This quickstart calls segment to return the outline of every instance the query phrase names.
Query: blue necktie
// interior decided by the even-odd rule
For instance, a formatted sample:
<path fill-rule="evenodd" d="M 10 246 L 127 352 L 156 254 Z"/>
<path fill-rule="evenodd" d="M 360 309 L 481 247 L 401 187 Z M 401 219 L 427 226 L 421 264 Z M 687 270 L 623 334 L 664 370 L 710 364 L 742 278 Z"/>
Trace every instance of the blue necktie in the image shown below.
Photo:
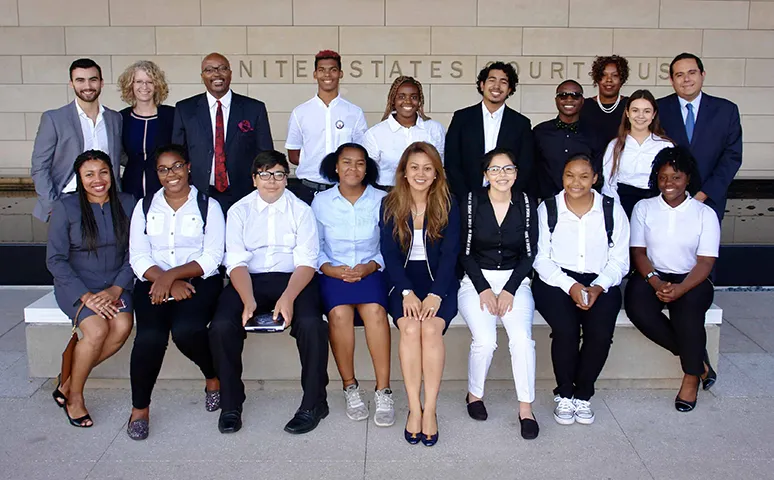
<path fill-rule="evenodd" d="M 690 144 L 691 140 L 692 142 L 692 137 L 694 132 L 695 124 L 695 120 L 693 110 L 693 105 L 689 103 L 686 106 L 687 110 L 687 114 L 685 123 L 686 133 Z"/>

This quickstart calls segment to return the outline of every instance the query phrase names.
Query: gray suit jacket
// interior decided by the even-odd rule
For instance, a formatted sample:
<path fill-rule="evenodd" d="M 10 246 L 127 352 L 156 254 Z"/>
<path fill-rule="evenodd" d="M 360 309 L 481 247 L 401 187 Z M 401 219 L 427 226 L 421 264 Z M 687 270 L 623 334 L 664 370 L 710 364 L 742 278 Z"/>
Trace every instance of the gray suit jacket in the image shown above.
<path fill-rule="evenodd" d="M 84 150 L 84 141 L 81 126 L 74 101 L 58 109 L 43 112 L 35 140 L 31 162 L 31 174 L 38 197 L 38 201 L 33 211 L 33 215 L 44 222 L 48 222 L 53 202 L 60 198 L 63 189 L 72 178 L 74 161 Z M 106 127 L 114 177 L 119 187 L 121 152 L 122 154 L 122 119 L 121 114 L 106 107 L 103 114 Z"/>

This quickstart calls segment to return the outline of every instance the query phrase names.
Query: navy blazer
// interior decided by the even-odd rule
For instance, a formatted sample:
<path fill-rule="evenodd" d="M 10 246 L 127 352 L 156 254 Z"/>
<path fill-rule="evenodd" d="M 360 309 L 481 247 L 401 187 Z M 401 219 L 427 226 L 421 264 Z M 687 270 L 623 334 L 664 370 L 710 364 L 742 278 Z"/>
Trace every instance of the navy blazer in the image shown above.
<path fill-rule="evenodd" d="M 55 297 L 60 305 L 73 305 L 87 292 L 96 293 L 114 285 L 129 291 L 133 289 L 134 275 L 129 262 L 128 237 L 122 249 L 118 246 L 113 229 L 112 217 L 109 204 L 103 206 L 91 204 L 98 227 L 98 240 L 96 253 L 89 251 L 83 242 L 81 231 L 81 209 L 78 194 L 66 194 L 54 203 L 48 231 L 47 258 L 47 266 L 54 279 Z M 130 218 L 134 209 L 135 201 L 133 195 L 126 193 L 119 193 L 120 202 L 125 214 Z"/>
<path fill-rule="evenodd" d="M 254 188 L 251 173 L 252 162 L 260 152 L 274 149 L 266 108 L 264 102 L 232 92 L 232 96 L 225 140 L 226 165 L 229 179 L 230 203 L 235 202 L 251 192 Z M 172 139 L 173 143 L 180 144 L 188 149 L 191 165 L 192 184 L 202 192 L 208 192 L 213 161 L 214 147 L 212 124 L 206 94 L 202 93 L 176 103 Z M 225 212 L 230 205 L 222 205 Z"/>
<path fill-rule="evenodd" d="M 154 131 L 144 131 L 147 122 L 138 120 L 132 116 L 133 107 L 128 107 L 120 111 L 123 118 L 123 130 L 122 134 L 123 150 L 128 157 L 122 180 L 122 190 L 133 194 L 138 201 L 145 195 L 152 195 L 162 187 L 156 171 L 156 163 L 155 150 L 160 146 L 166 145 L 171 143 L 172 132 L 174 119 L 174 107 L 166 105 L 158 105 Z"/>
<path fill-rule="evenodd" d="M 688 141 L 678 96 L 673 94 L 658 100 L 660 122 L 666 133 L 677 145 L 688 147 L 696 159 L 701 179 L 701 189 L 709 198 L 704 202 L 715 210 L 720 220 L 722 220 L 725 208 L 727 192 L 730 184 L 742 164 L 742 131 L 738 106 L 727 99 L 712 96 L 703 92 L 691 142 Z"/>
<path fill-rule="evenodd" d="M 452 197 L 447 226 L 441 232 L 442 238 L 437 241 L 425 243 L 425 253 L 428 264 L 434 278 L 430 292 L 440 296 L 444 297 L 459 286 L 456 274 L 456 269 L 460 248 L 460 214 L 457 202 Z M 384 199 L 379 213 L 380 247 L 385 265 L 385 271 L 390 289 L 407 290 L 413 290 L 413 285 L 411 280 L 406 274 L 405 268 L 408 252 L 404 252 L 393 234 L 394 223 L 392 219 L 385 223 L 384 218 Z M 413 232 L 413 218 L 409 216 L 408 222 L 409 230 Z M 426 221 L 423 227 L 423 235 L 426 230 Z"/>
<path fill-rule="evenodd" d="M 483 116 L 481 102 L 455 112 L 446 135 L 445 150 L 445 167 L 450 189 L 460 202 L 465 201 L 468 192 L 483 188 L 483 174 L 481 166 L 485 145 Z M 526 191 L 534 160 L 533 139 L 530 119 L 505 105 L 496 147 L 510 149 L 515 156 L 519 170 L 517 179 L 514 185 L 514 191 Z"/>

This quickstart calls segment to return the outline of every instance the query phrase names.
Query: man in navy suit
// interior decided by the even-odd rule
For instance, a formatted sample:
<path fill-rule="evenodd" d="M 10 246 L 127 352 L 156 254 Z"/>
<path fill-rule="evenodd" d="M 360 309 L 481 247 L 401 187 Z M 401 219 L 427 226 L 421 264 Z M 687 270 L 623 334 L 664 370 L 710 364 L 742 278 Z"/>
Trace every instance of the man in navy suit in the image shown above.
<path fill-rule="evenodd" d="M 727 99 L 707 95 L 702 89 L 705 73 L 701 59 L 691 53 L 681 53 L 670 63 L 670 80 L 676 93 L 658 100 L 659 114 L 661 125 L 674 143 L 689 148 L 696 159 L 701 177 L 701 190 L 695 195 L 696 199 L 705 203 L 714 209 L 720 221 L 723 217 L 726 203 L 727 189 L 742 164 L 742 131 L 738 106 Z"/>
<path fill-rule="evenodd" d="M 211 53 L 202 60 L 201 77 L 207 91 L 176 103 L 172 142 L 186 146 L 189 154 L 193 184 L 202 192 L 206 192 L 219 202 L 225 214 L 230 206 L 253 190 L 251 167 L 253 161 L 259 152 L 274 150 L 266 108 L 263 102 L 232 92 L 230 88 L 232 73 L 228 59 L 219 53 Z"/>
<path fill-rule="evenodd" d="M 506 99 L 514 93 L 518 81 L 518 77 L 512 65 L 497 61 L 483 68 L 478 75 L 477 84 L 478 91 L 483 97 L 482 102 L 455 112 L 446 135 L 445 158 L 445 167 L 451 191 L 455 194 L 460 202 L 466 201 L 467 193 L 483 187 L 483 174 L 480 161 L 485 154 L 495 148 L 507 148 L 513 152 L 517 160 L 518 172 L 517 180 L 513 188 L 519 190 L 525 190 L 530 175 L 533 161 L 533 140 L 530 120 L 505 104 Z"/>

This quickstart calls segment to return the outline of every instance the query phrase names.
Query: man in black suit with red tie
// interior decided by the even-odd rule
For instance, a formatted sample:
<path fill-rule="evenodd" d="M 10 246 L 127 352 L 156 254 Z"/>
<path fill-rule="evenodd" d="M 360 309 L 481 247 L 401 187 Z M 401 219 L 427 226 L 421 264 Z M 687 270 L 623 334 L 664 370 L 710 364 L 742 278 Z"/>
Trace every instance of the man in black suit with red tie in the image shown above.
<path fill-rule="evenodd" d="M 172 142 L 186 147 L 190 157 L 192 182 L 200 192 L 206 192 L 219 202 L 225 214 L 230 206 L 253 190 L 251 167 L 253 161 L 259 152 L 274 150 L 266 108 L 263 102 L 232 92 L 230 86 L 232 73 L 228 59 L 219 53 L 211 53 L 202 60 L 201 77 L 207 91 L 176 103 Z"/>
<path fill-rule="evenodd" d="M 518 176 L 513 188 L 523 191 L 528 184 L 533 162 L 533 142 L 530 120 L 505 104 L 506 99 L 513 94 L 518 82 L 518 77 L 512 65 L 497 61 L 480 70 L 477 81 L 477 88 L 483 98 L 481 103 L 456 111 L 453 116 L 446 136 L 445 153 L 445 167 L 451 191 L 455 194 L 460 202 L 466 201 L 467 193 L 482 187 L 484 179 L 480 161 L 485 154 L 495 148 L 507 148 L 515 154 L 518 171 Z"/>

